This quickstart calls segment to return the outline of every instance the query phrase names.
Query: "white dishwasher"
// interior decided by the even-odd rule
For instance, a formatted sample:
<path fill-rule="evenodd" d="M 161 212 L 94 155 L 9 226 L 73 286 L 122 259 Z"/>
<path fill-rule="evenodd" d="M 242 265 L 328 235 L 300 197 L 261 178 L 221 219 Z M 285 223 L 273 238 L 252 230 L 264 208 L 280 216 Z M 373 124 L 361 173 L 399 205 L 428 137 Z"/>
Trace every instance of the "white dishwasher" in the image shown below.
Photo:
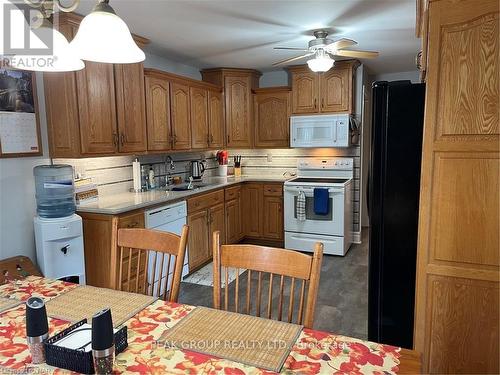
<path fill-rule="evenodd" d="M 186 223 L 187 213 L 187 206 L 185 201 L 180 202 L 160 207 L 145 211 L 145 225 L 147 229 L 151 229 L 173 233 L 180 235 L 183 227 Z M 161 266 L 162 262 L 159 254 L 156 264 L 156 268 L 154 284 L 154 291 L 157 292 Z M 167 277 L 168 257 L 166 254 L 163 264 L 163 277 L 160 284 L 161 288 L 160 295 L 164 293 L 165 278 Z M 148 273 L 148 279 L 149 285 L 153 285 L 152 274 L 153 276 L 154 253 L 151 253 L 149 258 Z M 188 262 L 188 252 L 186 251 L 181 278 L 189 273 Z M 168 273 L 168 286 L 170 286 L 174 267 L 173 256 Z"/>

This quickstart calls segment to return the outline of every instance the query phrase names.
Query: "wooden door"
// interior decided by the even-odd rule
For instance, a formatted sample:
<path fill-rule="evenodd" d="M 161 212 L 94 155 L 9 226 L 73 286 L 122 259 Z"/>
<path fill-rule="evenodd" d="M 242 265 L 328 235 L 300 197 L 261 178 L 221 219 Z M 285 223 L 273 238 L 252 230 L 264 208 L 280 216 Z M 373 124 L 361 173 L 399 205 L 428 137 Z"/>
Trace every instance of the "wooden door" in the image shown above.
<path fill-rule="evenodd" d="M 216 230 L 220 232 L 220 238 L 222 239 L 222 243 L 224 245 L 226 236 L 225 225 L 225 207 L 223 203 L 217 205 L 210 208 L 209 211 L 209 246 L 207 255 L 208 259 L 213 257 L 213 234 Z"/>
<path fill-rule="evenodd" d="M 251 95 L 251 78 L 248 74 L 247 76 L 226 76 L 224 88 L 225 102 L 226 129 L 227 147 L 252 147 L 252 119 L 251 110 L 252 106 Z"/>
<path fill-rule="evenodd" d="M 204 263 L 207 259 L 209 248 L 209 229 L 208 210 L 202 210 L 188 215 L 188 225 L 190 229 L 189 234 L 188 260 L 190 272 Z"/>
<path fill-rule="evenodd" d="M 190 87 L 189 90 L 190 94 L 191 124 L 191 149 L 206 149 L 208 146 L 209 135 L 208 112 L 208 90 L 196 87 Z"/>
<path fill-rule="evenodd" d="M 223 117 L 222 96 L 222 92 L 212 91 L 208 91 L 209 117 L 209 147 L 215 149 L 224 147 L 224 121 Z"/>
<path fill-rule="evenodd" d="M 352 68 L 347 66 L 345 67 L 336 67 L 324 73 L 320 77 L 320 112 L 352 112 Z"/>
<path fill-rule="evenodd" d="M 289 130 L 290 102 L 289 100 L 290 94 L 288 90 L 275 92 L 265 93 L 258 92 L 254 97 L 255 129 L 255 147 L 289 147 Z"/>
<path fill-rule="evenodd" d="M 112 154 L 116 152 L 118 148 L 118 134 L 116 112 L 115 87 L 114 82 L 114 69 L 112 64 L 89 62 L 91 61 L 85 61 L 85 68 L 76 73 L 80 127 L 81 149 L 83 154 L 89 155 L 96 154 Z"/>
<path fill-rule="evenodd" d="M 296 114 L 309 113 L 315 113 L 319 112 L 319 74 L 308 70 L 302 71 L 294 71 L 292 74 L 292 113 Z"/>
<path fill-rule="evenodd" d="M 166 151 L 171 149 L 172 143 L 171 132 L 170 101 L 170 91 L 169 82 L 165 80 L 153 77 L 145 76 L 145 84 L 147 124 L 148 150 L 153 151 Z"/>
<path fill-rule="evenodd" d="M 114 64 L 117 110 L 117 114 L 119 138 L 119 151 L 124 153 L 143 152 L 147 150 L 146 112 L 145 105 L 144 76 L 143 63 L 136 63 L 134 64 Z"/>
<path fill-rule="evenodd" d="M 238 243 L 242 236 L 242 219 L 241 221 L 242 216 L 240 202 L 240 198 L 228 201 L 227 201 L 225 205 L 226 213 L 226 243 L 229 244 Z"/>
<path fill-rule="evenodd" d="M 242 192 L 242 212 L 244 212 L 242 219 L 245 236 L 252 237 L 262 237 L 262 208 L 263 188 L 262 184 L 256 183 L 247 183 L 243 185 Z"/>
<path fill-rule="evenodd" d="M 442 0 L 429 2 L 429 23 L 427 79 L 420 204 L 415 325 L 415 348 L 423 353 L 423 373 L 499 373 L 499 191 L 500 152 L 499 105 L 499 0 Z"/>
<path fill-rule="evenodd" d="M 190 114 L 189 86 L 175 82 L 171 83 L 171 84 L 171 125 L 173 141 L 173 150 L 186 150 L 191 148 L 191 137 Z"/>

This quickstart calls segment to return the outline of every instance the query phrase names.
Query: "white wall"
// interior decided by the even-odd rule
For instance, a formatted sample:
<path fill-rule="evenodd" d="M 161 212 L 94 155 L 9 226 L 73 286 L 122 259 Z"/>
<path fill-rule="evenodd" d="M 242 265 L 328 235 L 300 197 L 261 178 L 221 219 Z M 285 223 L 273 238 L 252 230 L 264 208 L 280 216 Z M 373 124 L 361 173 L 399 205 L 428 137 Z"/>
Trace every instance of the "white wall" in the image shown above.
<path fill-rule="evenodd" d="M 389 81 L 406 80 L 410 80 L 414 83 L 419 83 L 420 81 L 420 72 L 417 70 L 413 71 L 399 72 L 380 74 L 374 76 L 374 81 Z"/>
<path fill-rule="evenodd" d="M 37 73 L 36 77 L 37 85 L 37 93 L 39 105 L 39 112 L 42 140 L 43 156 L 39 157 L 0 159 L 0 260 L 15 255 L 25 255 L 36 261 L 33 226 L 33 220 L 36 210 L 33 170 L 34 165 L 49 164 L 46 117 L 42 74 Z M 146 53 L 146 60 L 144 65 L 147 67 L 156 68 L 197 79 L 202 79 L 198 68 L 178 63 L 150 53 Z"/>

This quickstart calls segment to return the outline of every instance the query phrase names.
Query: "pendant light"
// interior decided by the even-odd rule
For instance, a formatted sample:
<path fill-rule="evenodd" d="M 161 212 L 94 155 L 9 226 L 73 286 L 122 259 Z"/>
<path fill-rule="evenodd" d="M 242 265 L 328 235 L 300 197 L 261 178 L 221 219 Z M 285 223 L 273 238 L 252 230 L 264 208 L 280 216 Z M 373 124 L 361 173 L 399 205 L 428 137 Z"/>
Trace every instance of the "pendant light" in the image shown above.
<path fill-rule="evenodd" d="M 326 52 L 322 49 L 319 49 L 316 53 L 315 57 L 314 58 L 307 61 L 307 63 L 310 69 L 314 72 L 325 72 L 332 68 L 334 64 L 335 60 L 330 57 L 328 53 L 324 53 Z"/>
<path fill-rule="evenodd" d="M 13 67 L 24 70 L 32 71 L 51 72 L 62 72 L 82 70 L 85 67 L 84 62 L 75 55 L 71 49 L 67 40 L 58 30 L 54 29 L 52 24 L 45 18 L 40 27 L 36 28 L 36 33 L 29 29 L 30 36 L 30 40 L 37 40 L 43 44 L 42 40 L 52 40 L 52 54 L 48 55 L 16 55 L 10 59 L 9 65 Z"/>
<path fill-rule="evenodd" d="M 145 54 L 137 45 L 133 39 L 129 29 L 123 20 L 115 14 L 115 12 L 109 4 L 109 0 L 100 0 L 91 13 L 85 16 L 80 25 L 76 35 L 70 45 L 71 48 L 81 59 L 91 61 L 106 63 L 133 63 L 140 62 L 145 60 Z"/>

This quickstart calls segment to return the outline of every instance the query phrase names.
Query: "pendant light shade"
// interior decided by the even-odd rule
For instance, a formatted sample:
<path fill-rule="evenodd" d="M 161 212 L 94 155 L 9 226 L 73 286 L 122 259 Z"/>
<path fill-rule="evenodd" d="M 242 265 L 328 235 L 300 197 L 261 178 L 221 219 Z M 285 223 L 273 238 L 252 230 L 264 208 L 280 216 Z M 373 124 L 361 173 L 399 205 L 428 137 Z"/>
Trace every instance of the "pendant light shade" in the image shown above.
<path fill-rule="evenodd" d="M 85 67 L 84 62 L 75 55 L 72 51 L 67 40 L 58 30 L 54 29 L 50 22 L 46 21 L 42 26 L 36 29 L 36 34 L 30 29 L 30 40 L 52 40 L 52 55 L 16 55 L 10 59 L 10 65 L 15 68 L 31 71 L 52 72 L 61 72 L 82 70 Z"/>
<path fill-rule="evenodd" d="M 332 59 L 328 54 L 321 50 L 316 53 L 315 58 L 308 60 L 307 63 L 310 69 L 314 72 L 325 72 L 332 68 L 334 64 L 335 60 Z"/>
<path fill-rule="evenodd" d="M 108 0 L 100 0 L 91 13 L 82 20 L 77 33 L 70 45 L 75 54 L 84 60 L 106 63 L 137 63 L 145 60 L 145 54 L 137 45 L 133 39 L 129 29 L 123 20 L 116 15 L 112 7 L 108 5 Z"/>

